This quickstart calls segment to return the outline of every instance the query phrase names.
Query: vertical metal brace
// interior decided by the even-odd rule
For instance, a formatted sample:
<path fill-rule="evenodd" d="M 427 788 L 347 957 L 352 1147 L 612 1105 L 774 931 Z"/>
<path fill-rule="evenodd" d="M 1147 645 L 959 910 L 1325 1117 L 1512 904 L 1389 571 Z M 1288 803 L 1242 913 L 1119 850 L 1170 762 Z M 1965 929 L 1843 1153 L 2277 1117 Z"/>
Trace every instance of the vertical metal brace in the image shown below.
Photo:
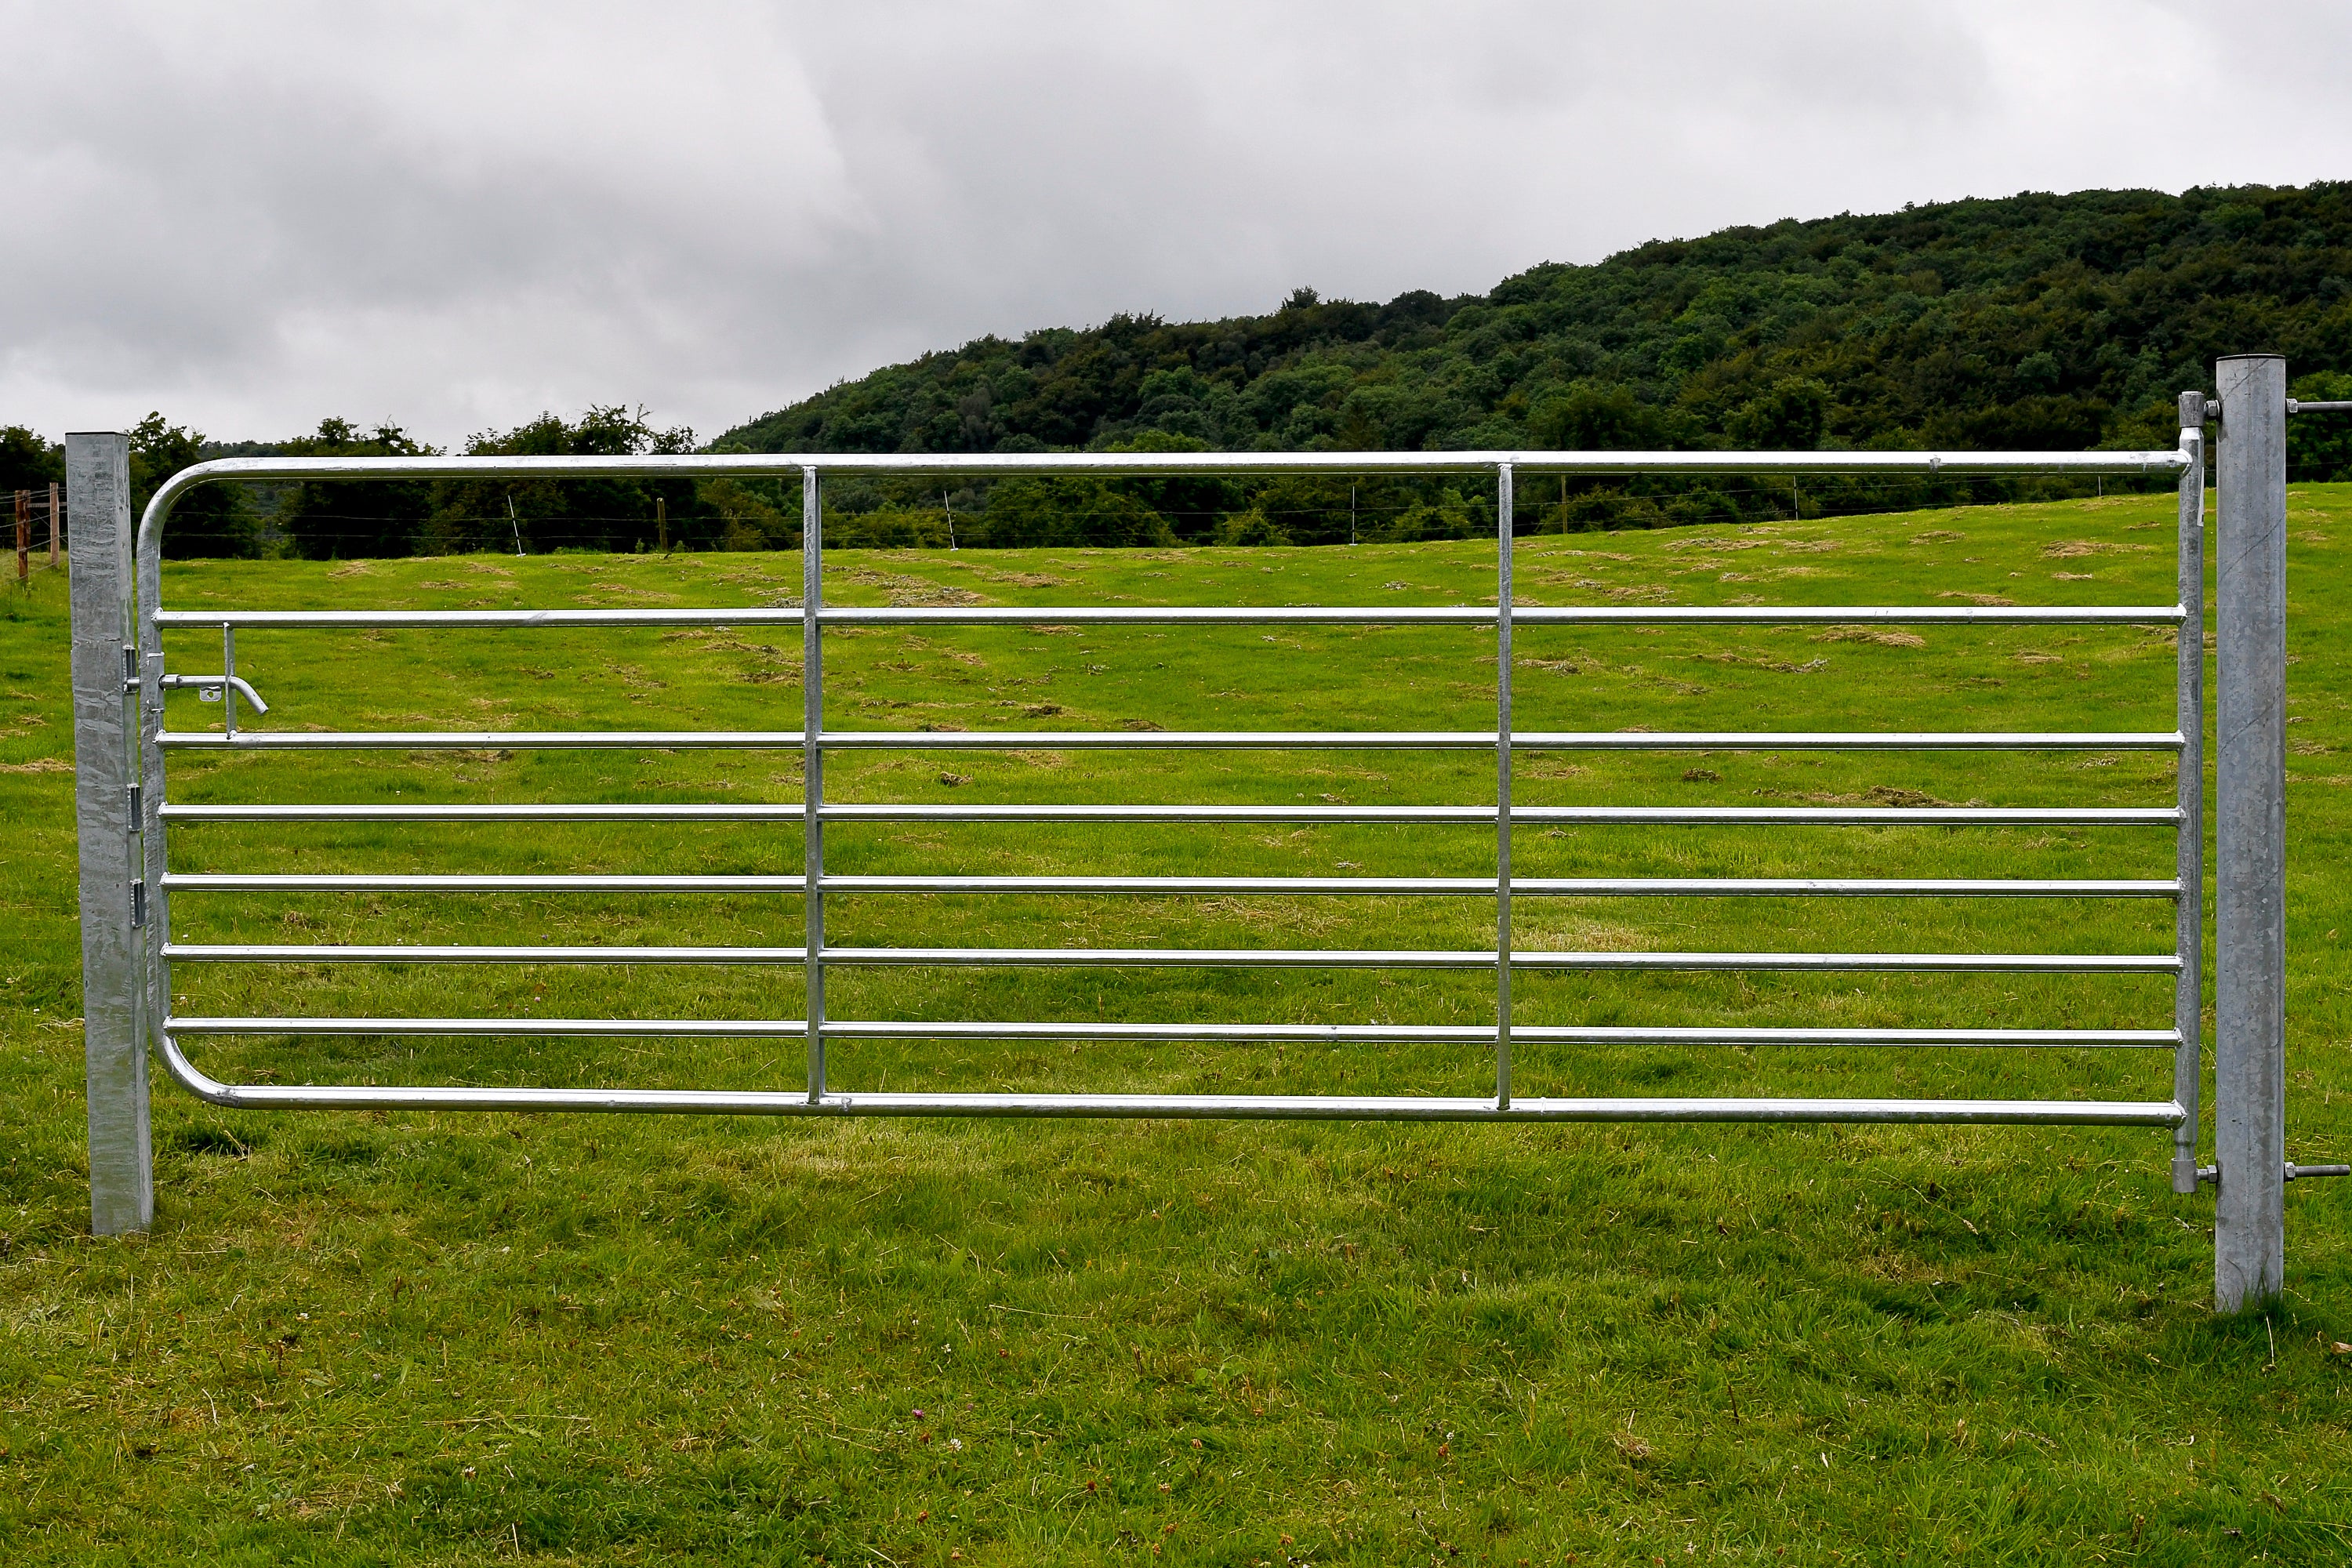
<path fill-rule="evenodd" d="M 2179 1036 L 2175 1062 L 2175 1098 L 2186 1113 L 2175 1132 L 2172 1185 L 2176 1194 L 2191 1194 L 2197 1191 L 2201 1059 L 2203 874 L 2203 767 L 2205 397 L 2199 390 L 2179 394 L 2180 443 L 2193 457 L 2179 480 L 2178 519 L 2178 594 L 2183 615 L 2178 632 L 2177 727 L 2183 738 L 2177 774 L 2176 875 L 2180 889 L 2176 904 L 2176 1026 Z"/>
<path fill-rule="evenodd" d="M 121 433 L 79 433 L 67 436 L 67 483 L 77 531 L 70 566 L 72 681 L 75 700 L 76 787 L 83 963 L 83 1016 L 92 1232 L 104 1236 L 146 1229 L 153 1214 L 152 1163 L 144 1050 L 139 933 L 133 924 L 140 855 L 122 812 L 136 777 L 132 753 L 136 709 L 124 679 L 133 601 L 128 439 Z"/>
<path fill-rule="evenodd" d="M 825 1092 L 824 991 L 822 801 L 824 771 L 822 646 L 819 613 L 822 603 L 822 504 L 818 471 L 812 467 L 803 470 L 803 768 L 806 1090 L 811 1104 L 822 1102 Z"/>
<path fill-rule="evenodd" d="M 148 1049 L 152 1049 L 154 1033 L 171 1014 L 171 966 L 164 954 L 172 935 L 171 901 L 166 878 L 169 868 L 169 829 L 162 814 L 169 797 L 165 754 L 158 738 L 164 729 L 164 657 L 160 622 L 162 568 L 162 529 L 142 529 L 134 542 L 132 616 L 136 624 L 138 727 L 137 771 L 142 784 L 141 846 L 146 897 L 143 956 L 142 1025 Z"/>
<path fill-rule="evenodd" d="M 1512 1090 L 1512 745 L 1513 716 L 1512 677 L 1514 487 L 1513 465 L 1498 464 L 1497 495 L 1498 589 L 1496 626 L 1497 636 L 1497 886 L 1496 1099 L 1497 1110 L 1509 1109 Z"/>
<path fill-rule="evenodd" d="M 235 681 L 236 665 L 235 626 L 225 623 L 222 629 L 224 673 L 222 689 L 225 734 L 233 739 L 236 731 L 236 697 Z"/>
<path fill-rule="evenodd" d="M 2285 364 L 2278 355 L 2222 358 L 2216 366 L 2221 412 L 2217 552 L 2216 1035 L 2215 1135 L 2219 1185 L 2215 1228 L 2215 1305 L 2222 1312 L 2267 1306 L 2280 1299 L 2284 1285 L 2284 1046 Z"/>

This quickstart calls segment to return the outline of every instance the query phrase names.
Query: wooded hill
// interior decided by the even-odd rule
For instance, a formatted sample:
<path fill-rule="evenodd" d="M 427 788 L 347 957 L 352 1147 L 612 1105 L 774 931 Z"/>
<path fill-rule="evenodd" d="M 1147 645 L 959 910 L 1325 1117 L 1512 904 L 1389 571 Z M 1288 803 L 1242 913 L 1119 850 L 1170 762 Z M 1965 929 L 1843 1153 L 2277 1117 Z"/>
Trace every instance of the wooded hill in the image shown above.
<path fill-rule="evenodd" d="M 1273 314 L 1188 324 L 1123 315 L 1094 329 L 985 339 L 872 374 L 728 432 L 717 445 L 759 451 L 1025 451 L 1180 442 L 1231 450 L 1901 447 L 2049 449 L 2172 445 L 2176 393 L 2210 385 L 2210 362 L 2232 352 L 2283 352 L 2304 395 L 2352 395 L 2352 182 L 2304 188 L 2037 194 L 1752 227 L 1645 245 L 1590 266 L 1540 265 L 1477 297 L 1410 292 L 1382 305 L 1324 300 L 1303 289 Z M 1790 488 L 1633 482 L 1535 493 L 1528 527 L 1555 528 L 1786 514 Z M 1286 534 L 1302 542 L 1347 538 L 1346 498 L 1291 482 L 1206 507 L 1191 496 L 1163 516 L 1179 536 Z M 2003 487 L 1806 483 L 1797 500 L 1807 510 L 1913 504 Z M 1416 536 L 1484 502 L 1423 488 L 1411 497 L 1385 497 L 1374 525 L 1383 537 Z M 2299 424 L 2296 465 L 2309 477 L 2352 477 L 2352 439 Z M 912 487 L 835 486 L 835 503 L 936 511 Z M 1041 542 L 1024 516 L 1016 542 Z M 1358 489 L 1358 535 L 1371 518 Z"/>
<path fill-rule="evenodd" d="M 2352 397 L 2352 182 L 2301 187 L 2029 195 L 1752 227 L 1645 245 L 1590 266 L 1543 264 L 1475 297 L 1409 292 L 1381 305 L 1321 298 L 1302 288 L 1272 314 L 1177 324 L 1147 314 L 974 342 L 875 372 L 726 432 L 713 450 L 953 453 L 1132 448 L 1251 450 L 1896 447 L 2064 449 L 2172 445 L 2176 393 L 2209 384 L 2215 358 L 2245 351 L 2285 353 L 2298 396 Z M 1492 495 L 1455 480 L 1285 479 L 1274 481 L 833 481 L 826 490 L 829 542 L 872 546 L 1315 542 L 1458 537 L 1494 528 Z M 174 525 L 173 552 L 380 555 L 510 548 L 778 548 L 799 542 L 798 482 L 287 486 L 233 503 L 219 491 Z M 1746 520 L 2080 493 L 2080 479 L 1690 481 L 1662 477 L 1524 483 L 1516 521 L 1525 532 Z M 468 451 L 550 453 L 683 450 L 694 437 L 615 405 L 475 437 Z M 394 426 L 367 431 L 335 418 L 299 440 L 202 450 L 362 455 L 425 450 Z M 2300 478 L 2352 478 L 2352 420 L 2294 421 L 2290 457 Z M 196 456 L 201 438 L 151 416 L 133 440 L 140 496 Z M 16 430 L 0 432 L 0 489 L 41 481 L 56 450 Z"/>

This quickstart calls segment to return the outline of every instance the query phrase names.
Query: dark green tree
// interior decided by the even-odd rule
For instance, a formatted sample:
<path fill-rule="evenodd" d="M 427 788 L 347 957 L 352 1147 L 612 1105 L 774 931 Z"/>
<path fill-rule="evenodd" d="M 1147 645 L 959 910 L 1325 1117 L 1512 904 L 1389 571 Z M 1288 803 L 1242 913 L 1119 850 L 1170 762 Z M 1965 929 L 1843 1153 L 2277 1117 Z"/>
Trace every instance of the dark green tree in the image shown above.
<path fill-rule="evenodd" d="M 1297 542 L 1290 534 L 1261 510 L 1255 509 L 1231 515 L 1220 521 L 1213 536 L 1214 542 L 1221 545 L 1256 546 L 1287 545 Z"/>
<path fill-rule="evenodd" d="M 64 482 L 63 447 L 47 442 L 35 431 L 21 426 L 0 426 L 0 496 L 11 497 L 19 489 L 43 492 L 43 499 L 35 504 L 45 507 L 47 485 Z"/>
<path fill-rule="evenodd" d="M 1138 501 L 1161 517 L 1179 542 L 1205 542 L 1216 530 L 1222 518 L 1245 504 L 1245 485 L 1234 479 L 1217 476 L 1151 475 L 1109 480 L 1111 489 Z M 1142 431 L 1129 439 L 1109 444 L 1107 449 L 1114 452 L 1175 453 L 1208 450 L 1209 443 L 1195 436 L 1152 429 Z"/>
<path fill-rule="evenodd" d="M 1527 419 L 1527 445 L 1542 451 L 1658 450 L 1684 444 L 1674 439 L 1670 420 L 1661 410 L 1643 403 L 1631 386 L 1581 379 L 1560 393 L 1549 395 L 1532 409 Z"/>
<path fill-rule="evenodd" d="M 1236 542 L 1280 542 L 1305 544 L 1348 543 L 1351 538 L 1366 542 L 1387 537 L 1397 518 L 1421 500 L 1417 486 L 1383 476 L 1352 476 L 1345 474 L 1292 473 L 1262 483 L 1251 497 L 1251 510 L 1281 538 L 1277 541 L 1233 540 Z"/>
<path fill-rule="evenodd" d="M 310 559 L 402 557 L 416 553 L 433 510 L 433 486 L 427 480 L 340 480 L 300 483 L 280 502 L 276 517 L 297 553 Z M 284 443 L 280 449 L 286 456 L 371 458 L 431 456 L 437 450 L 409 437 L 400 426 L 387 422 L 364 432 L 344 419 L 322 419 L 316 435 Z"/>
<path fill-rule="evenodd" d="M 672 543 L 705 549 L 719 543 L 728 523 L 719 510 L 704 501 L 692 479 L 680 478 L 533 479 L 448 480 L 437 483 L 424 542 L 431 553 L 521 549 L 536 552 L 570 549 L 624 552 L 657 542 L 656 500 L 663 506 Z M 624 456 L 691 451 L 694 445 L 692 430 L 654 428 L 642 411 L 618 405 L 593 406 L 574 422 L 550 413 L 509 431 L 483 433 L 469 439 L 466 451 L 472 456 Z"/>
<path fill-rule="evenodd" d="M 161 542 L 162 552 L 169 558 L 245 557 L 257 553 L 258 530 L 247 487 L 232 482 L 202 484 L 184 493 L 173 508 Z M 205 437 L 200 433 L 167 423 L 159 412 L 151 412 L 128 435 L 134 521 L 163 482 L 205 458 Z"/>
<path fill-rule="evenodd" d="M 2287 422 L 2289 474 L 2299 481 L 2352 480 L 2352 413 L 2327 412 L 2290 418 Z M 2323 373 L 2294 379 L 2292 394 L 2298 400 L 2322 402 L 2352 401 L 2352 374 Z"/>
<path fill-rule="evenodd" d="M 1727 420 L 1727 432 L 1736 447 L 1758 450 L 1811 450 L 1820 446 L 1830 421 L 1831 392 L 1825 383 L 1811 377 L 1783 377 L 1738 408 Z"/>
<path fill-rule="evenodd" d="M 1108 547 L 1175 544 L 1176 537 L 1160 513 L 1108 481 L 1090 476 L 1065 478 L 1017 478 L 1002 480 L 992 487 L 975 542 L 994 548 L 1046 546 Z"/>

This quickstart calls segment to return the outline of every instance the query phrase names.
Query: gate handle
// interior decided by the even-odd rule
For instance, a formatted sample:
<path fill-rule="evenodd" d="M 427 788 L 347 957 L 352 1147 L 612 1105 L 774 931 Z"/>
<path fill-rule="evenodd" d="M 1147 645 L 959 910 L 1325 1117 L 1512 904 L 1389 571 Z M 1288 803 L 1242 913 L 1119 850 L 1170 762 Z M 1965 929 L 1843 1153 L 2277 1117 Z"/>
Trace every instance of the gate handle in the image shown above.
<path fill-rule="evenodd" d="M 257 714 L 267 714 L 269 707 L 244 678 L 236 676 L 198 676 L 166 674 L 160 679 L 160 685 L 166 689 L 193 689 L 213 692 L 215 701 L 225 681 L 252 705 Z"/>

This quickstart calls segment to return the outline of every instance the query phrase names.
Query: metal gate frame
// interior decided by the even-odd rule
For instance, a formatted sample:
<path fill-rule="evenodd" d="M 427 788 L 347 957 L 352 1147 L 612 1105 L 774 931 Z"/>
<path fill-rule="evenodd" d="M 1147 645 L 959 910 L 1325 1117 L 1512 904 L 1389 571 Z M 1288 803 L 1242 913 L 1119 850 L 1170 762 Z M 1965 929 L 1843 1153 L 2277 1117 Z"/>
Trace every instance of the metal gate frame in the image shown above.
<path fill-rule="evenodd" d="M 126 445 L 120 434 L 69 435 L 77 736 L 94 1231 L 143 1230 L 153 1212 L 145 1055 L 197 1098 L 227 1108 L 508 1110 L 700 1113 L 1501 1121 L 1835 1121 L 2144 1125 L 2174 1130 L 2173 1188 L 2197 1188 L 2200 999 L 2205 419 L 2232 411 L 2222 453 L 2217 1292 L 2225 1308 L 2276 1297 L 2283 1270 L 2283 1208 L 2284 1152 L 2284 361 L 2223 360 L 2220 405 L 2186 392 L 2175 450 L 2079 452 L 1414 452 L 226 459 L 189 468 L 158 489 L 130 547 Z M 831 607 L 822 602 L 822 485 L 826 475 L 1230 475 L 1290 471 L 1490 475 L 1497 489 L 1496 607 Z M 1513 489 L 1519 474 L 1654 474 L 2177 475 L 2178 602 L 2132 606 L 1537 607 L 1513 603 Z M 233 479 L 780 477 L 803 479 L 803 607 L 509 611 L 173 610 L 160 604 L 162 533 L 178 500 L 199 484 Z M 823 630 L 828 626 L 1027 624 L 1491 626 L 1496 637 L 1496 727 L 1491 731 L 847 731 L 824 726 Z M 1528 732 L 1511 721 L 1514 625 L 2157 625 L 2178 634 L 2177 728 L 2158 732 Z M 799 731 L 310 732 L 239 728 L 238 696 L 267 711 L 235 668 L 237 627 L 382 628 L 799 625 L 803 637 L 803 726 Z M 1491 968 L 1496 1022 L 1475 1026 L 904 1022 L 828 1017 L 827 968 L 889 964 Z M 1511 1021 L 1513 973 L 1543 969 L 2168 973 L 2176 976 L 2173 1025 L 2153 1029 L 1538 1028 Z M 2167 808 L 1514 807 L 1512 765 L 1517 752 L 1705 749 L 1958 751 L 2158 750 L 2179 756 L 2176 805 Z M 1494 806 L 844 805 L 824 800 L 824 758 L 834 751 L 1037 748 L 1468 750 L 1496 756 Z M 2163 954 L 1514 952 L 1511 900 L 1549 896 L 2169 898 L 2176 907 L 2174 952 Z M 828 892 L 1453 895 L 1495 900 L 1494 950 L 897 949 L 828 946 L 824 923 Z M 827 821 L 1495 823 L 1494 878 L 841 876 L 824 868 Z M 1520 879 L 1510 871 L 1514 825 L 1564 823 L 2170 826 L 2177 871 L 2171 879 Z M 1465 1043 L 1493 1047 L 1494 1093 L 1473 1097 L 842 1092 L 825 1082 L 827 1042 L 876 1037 Z M 481 748 L 794 748 L 803 758 L 803 801 L 774 805 L 181 805 L 167 800 L 166 752 Z M 170 1014 L 172 963 L 724 963 L 803 965 L 809 1017 L 785 1020 L 183 1017 Z M 2172 1097 L 2148 1101 L 1810 1099 L 1526 1098 L 1513 1094 L 1511 1049 L 1517 1039 L 1559 1043 L 2156 1048 L 2174 1053 Z M 798 891 L 804 902 L 804 945 L 769 949 L 190 944 L 171 939 L 173 891 Z M 171 870 L 169 824 L 218 821 L 799 820 L 806 841 L 801 877 L 221 875 Z M 808 1064 L 802 1089 L 762 1092 L 228 1085 L 205 1075 L 180 1048 L 183 1038 L 247 1034 L 803 1037 Z M 224 662 L 218 674 L 166 671 L 163 630 L 218 626 Z M 166 731 L 164 691 L 206 688 L 225 700 L 223 732 Z"/>

